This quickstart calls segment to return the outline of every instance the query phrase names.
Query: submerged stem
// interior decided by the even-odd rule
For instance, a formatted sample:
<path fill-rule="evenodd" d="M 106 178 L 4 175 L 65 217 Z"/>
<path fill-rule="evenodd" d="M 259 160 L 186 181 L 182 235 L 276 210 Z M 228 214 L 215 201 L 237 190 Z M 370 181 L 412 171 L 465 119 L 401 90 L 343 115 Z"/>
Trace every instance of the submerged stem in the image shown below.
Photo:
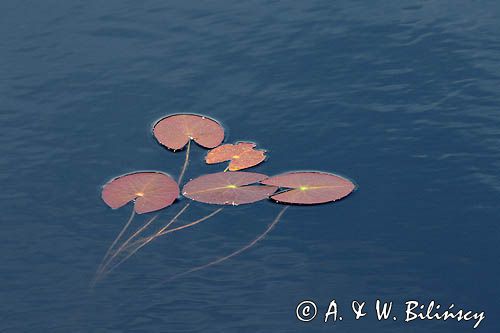
<path fill-rule="evenodd" d="M 168 223 L 156 233 L 153 237 L 157 237 L 157 235 L 165 231 L 168 227 L 174 223 L 177 219 L 190 205 L 190 203 L 187 203 L 178 213 L 177 215 L 172 218 L 170 222 Z"/>
<path fill-rule="evenodd" d="M 109 274 L 117 268 L 137 252 L 143 247 L 145 246 L 155 238 L 158 233 L 156 233 L 152 236 L 149 236 L 143 241 L 126 256 L 113 266 L 106 271 L 105 274 Z M 189 207 L 190 203 L 189 203 L 183 207 L 169 222 L 166 226 L 161 229 L 162 230 L 169 226 L 176 221 L 179 216 Z M 109 261 L 107 266 L 109 266 L 110 261 Z M 104 273 L 104 268 L 103 271 Z"/>
<path fill-rule="evenodd" d="M 220 208 L 209 214 L 204 217 L 192 222 L 185 225 L 183 225 L 173 229 L 167 230 L 162 231 L 161 233 L 157 233 L 154 238 L 170 233 L 187 228 L 193 226 L 202 222 L 212 217 L 217 214 L 224 209 L 222 208 Z"/>
<path fill-rule="evenodd" d="M 280 220 L 285 211 L 290 207 L 286 205 L 279 213 L 273 221 L 268 227 L 265 231 L 252 241 L 243 247 L 235 251 L 228 255 L 221 258 L 215 260 L 204 265 L 198 266 L 182 273 L 177 274 L 168 279 L 168 281 L 175 279 L 193 272 L 201 270 L 217 264 L 229 259 L 245 251 L 253 246 L 267 235 L 275 226 Z"/>
<path fill-rule="evenodd" d="M 174 216 L 168 224 L 153 235 L 146 238 L 135 248 L 126 256 L 116 264 L 108 269 L 104 274 L 109 274 L 117 268 L 142 248 L 155 239 L 160 236 L 176 231 L 193 226 L 204 221 L 220 212 L 224 208 L 220 208 L 208 215 L 195 221 L 190 223 L 173 229 L 167 230 L 168 227 L 177 220 L 178 217 L 187 209 L 190 204 L 189 203 L 183 207 L 179 213 Z"/>
<path fill-rule="evenodd" d="M 134 207 L 130 216 L 128 220 L 117 236 L 112 243 L 105 254 L 99 266 L 96 274 L 97 274 L 103 269 L 105 261 L 109 256 L 117 243 L 121 238 L 132 222 L 133 219 L 135 215 L 135 212 Z"/>
<path fill-rule="evenodd" d="M 104 271 L 109 265 L 113 260 L 115 258 L 125 249 L 126 249 L 128 244 L 141 233 L 153 222 L 158 218 L 159 214 L 157 214 L 146 222 L 144 225 L 137 230 L 124 242 L 122 244 L 113 254 L 104 264 L 99 271 L 100 272 Z"/>
<path fill-rule="evenodd" d="M 179 176 L 178 179 L 177 183 L 180 185 L 181 183 L 186 170 L 189 163 L 189 159 L 191 143 L 191 138 L 188 142 L 186 152 L 185 160 Z"/>

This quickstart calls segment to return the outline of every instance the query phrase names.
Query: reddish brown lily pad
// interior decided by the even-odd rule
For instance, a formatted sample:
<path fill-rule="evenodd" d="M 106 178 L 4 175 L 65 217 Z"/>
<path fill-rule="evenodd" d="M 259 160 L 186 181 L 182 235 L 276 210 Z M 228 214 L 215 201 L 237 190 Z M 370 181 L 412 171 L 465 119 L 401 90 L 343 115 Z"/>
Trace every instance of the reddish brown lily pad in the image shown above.
<path fill-rule="evenodd" d="M 290 188 L 290 190 L 271 196 L 271 199 L 279 202 L 297 204 L 319 204 L 338 200 L 350 194 L 355 189 L 355 185 L 350 181 L 337 175 L 329 173 L 311 172 L 291 172 L 266 179 L 260 182 L 266 185 L 276 186 L 284 188 Z"/>
<path fill-rule="evenodd" d="M 213 148 L 221 144 L 224 138 L 224 130 L 220 124 L 214 120 L 204 116 L 189 114 L 177 114 L 163 118 L 156 123 L 153 128 L 153 133 L 158 142 L 170 149 L 177 150 L 182 149 L 191 139 L 200 145 L 206 148 Z"/>
<path fill-rule="evenodd" d="M 274 186 L 254 185 L 250 185 L 261 181 L 267 178 L 267 176 L 259 173 L 243 172 L 221 172 L 217 173 L 204 175 L 192 180 L 185 185 L 181 193 L 191 199 L 197 201 L 211 204 L 230 205 L 235 205 L 246 204 L 269 198 L 278 188 Z"/>
<path fill-rule="evenodd" d="M 110 181 L 104 185 L 102 193 L 102 198 L 108 206 L 114 209 L 120 208 L 131 201 L 135 201 L 134 206 L 135 212 L 139 214 L 155 211 L 171 205 L 179 195 L 179 188 L 177 184 L 171 177 L 166 174 L 158 172 L 137 172 L 118 177 Z"/>
<path fill-rule="evenodd" d="M 256 165 L 265 160 L 265 150 L 255 150 L 256 145 L 254 143 L 246 142 L 240 142 L 234 145 L 232 144 L 225 144 L 215 148 L 208 152 L 207 156 L 205 158 L 206 164 L 212 164 L 230 161 L 228 169 L 231 171 L 236 171 L 248 168 Z"/>

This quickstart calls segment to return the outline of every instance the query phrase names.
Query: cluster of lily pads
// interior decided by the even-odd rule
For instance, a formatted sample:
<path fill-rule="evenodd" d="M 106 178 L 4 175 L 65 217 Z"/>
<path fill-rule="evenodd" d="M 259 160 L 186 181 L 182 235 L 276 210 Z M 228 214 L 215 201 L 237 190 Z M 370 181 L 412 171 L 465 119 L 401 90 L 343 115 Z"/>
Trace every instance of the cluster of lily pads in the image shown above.
<path fill-rule="evenodd" d="M 189 155 L 192 141 L 204 148 L 210 149 L 204 159 L 207 164 L 230 162 L 224 171 L 203 175 L 189 181 L 182 187 L 182 195 L 194 201 L 217 205 L 235 205 L 247 204 L 267 199 L 284 204 L 310 205 L 336 201 L 348 195 L 355 189 L 355 185 L 347 179 L 331 173 L 321 172 L 290 172 L 271 177 L 260 173 L 240 171 L 257 165 L 266 160 L 266 150 L 256 149 L 256 144 L 249 142 L 238 142 L 234 144 L 222 144 L 224 140 L 224 129 L 217 121 L 205 116 L 190 114 L 175 114 L 162 118 L 153 125 L 153 135 L 159 143 L 173 152 L 186 151 L 185 161 L 177 181 L 165 173 L 156 171 L 131 173 L 117 177 L 106 183 L 102 191 L 102 198 L 107 205 L 114 209 L 120 208 L 130 202 L 134 203 L 132 214 L 122 230 L 111 245 L 103 259 L 96 275 L 96 281 L 104 275 L 110 272 L 140 249 L 158 237 L 193 226 L 204 221 L 220 212 L 221 208 L 198 220 L 174 228 L 170 227 L 188 207 L 189 203 L 180 210 L 170 221 L 148 236 L 142 236 L 159 215 L 154 216 L 129 236 L 125 241 L 118 245 L 132 221 L 135 213 L 142 214 L 157 211 L 172 205 L 180 196 L 183 177 L 189 162 Z M 193 269 L 188 272 L 204 268 L 227 259 L 247 249 L 265 236 L 279 220 L 288 205 L 286 205 L 266 231 L 246 246 L 226 256 L 208 264 Z"/>

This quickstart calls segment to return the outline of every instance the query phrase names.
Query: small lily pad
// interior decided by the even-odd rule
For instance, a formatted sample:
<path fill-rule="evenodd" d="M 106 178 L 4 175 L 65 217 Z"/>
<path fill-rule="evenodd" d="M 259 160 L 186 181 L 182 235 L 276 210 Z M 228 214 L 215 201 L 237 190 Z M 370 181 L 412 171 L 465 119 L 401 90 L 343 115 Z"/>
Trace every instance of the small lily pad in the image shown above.
<path fill-rule="evenodd" d="M 265 159 L 265 150 L 255 150 L 256 144 L 249 142 L 239 142 L 236 144 L 224 144 L 209 151 L 205 158 L 206 164 L 212 164 L 230 161 L 228 168 L 231 171 L 236 171 L 252 167 L 264 161 Z"/>

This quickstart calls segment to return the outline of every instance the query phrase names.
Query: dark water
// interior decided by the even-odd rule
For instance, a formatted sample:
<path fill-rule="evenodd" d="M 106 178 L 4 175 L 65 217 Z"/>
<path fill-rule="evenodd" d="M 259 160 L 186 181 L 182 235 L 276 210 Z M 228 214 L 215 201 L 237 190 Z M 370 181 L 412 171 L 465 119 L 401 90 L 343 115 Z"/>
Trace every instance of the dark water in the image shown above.
<path fill-rule="evenodd" d="M 1 191 L 0 332 L 472 332 L 473 322 L 403 321 L 404 302 L 412 299 L 486 312 L 478 331 L 500 332 L 499 244 L 500 186 L 500 5 L 494 1 L 291 1 L 1 1 L 0 6 L 0 177 Z M 129 215 L 131 206 L 113 212 L 100 201 L 100 188 L 109 178 L 135 170 L 162 170 L 177 176 L 185 155 L 164 151 L 150 135 L 150 126 L 158 117 L 177 112 L 203 113 L 220 120 L 227 130 L 226 141 L 253 140 L 269 151 L 269 160 L 253 170 L 271 175 L 291 170 L 325 170 L 349 176 L 360 186 L 357 193 L 336 204 L 290 208 L 270 235 L 251 250 L 225 263 L 158 286 L 165 278 L 223 255 L 249 242 L 266 228 L 282 207 L 267 201 L 229 209 L 205 224 L 151 244 L 90 292 L 88 285 L 103 254 Z M 306 298 L 318 303 L 319 317 L 307 324 L 295 319 L 295 306 Z M 372 303 L 377 299 L 394 301 L 398 321 L 377 322 Z M 220 165 L 206 167 L 202 162 L 205 151 L 196 146 L 186 177 L 222 170 Z M 321 322 L 330 299 L 338 300 L 343 322 Z M 367 301 L 368 316 L 355 322 L 349 304 L 354 299 Z M 185 223 L 214 209 L 198 203 L 181 221 Z M 182 199 L 162 214 L 162 221 L 173 215 L 187 200 Z"/>

